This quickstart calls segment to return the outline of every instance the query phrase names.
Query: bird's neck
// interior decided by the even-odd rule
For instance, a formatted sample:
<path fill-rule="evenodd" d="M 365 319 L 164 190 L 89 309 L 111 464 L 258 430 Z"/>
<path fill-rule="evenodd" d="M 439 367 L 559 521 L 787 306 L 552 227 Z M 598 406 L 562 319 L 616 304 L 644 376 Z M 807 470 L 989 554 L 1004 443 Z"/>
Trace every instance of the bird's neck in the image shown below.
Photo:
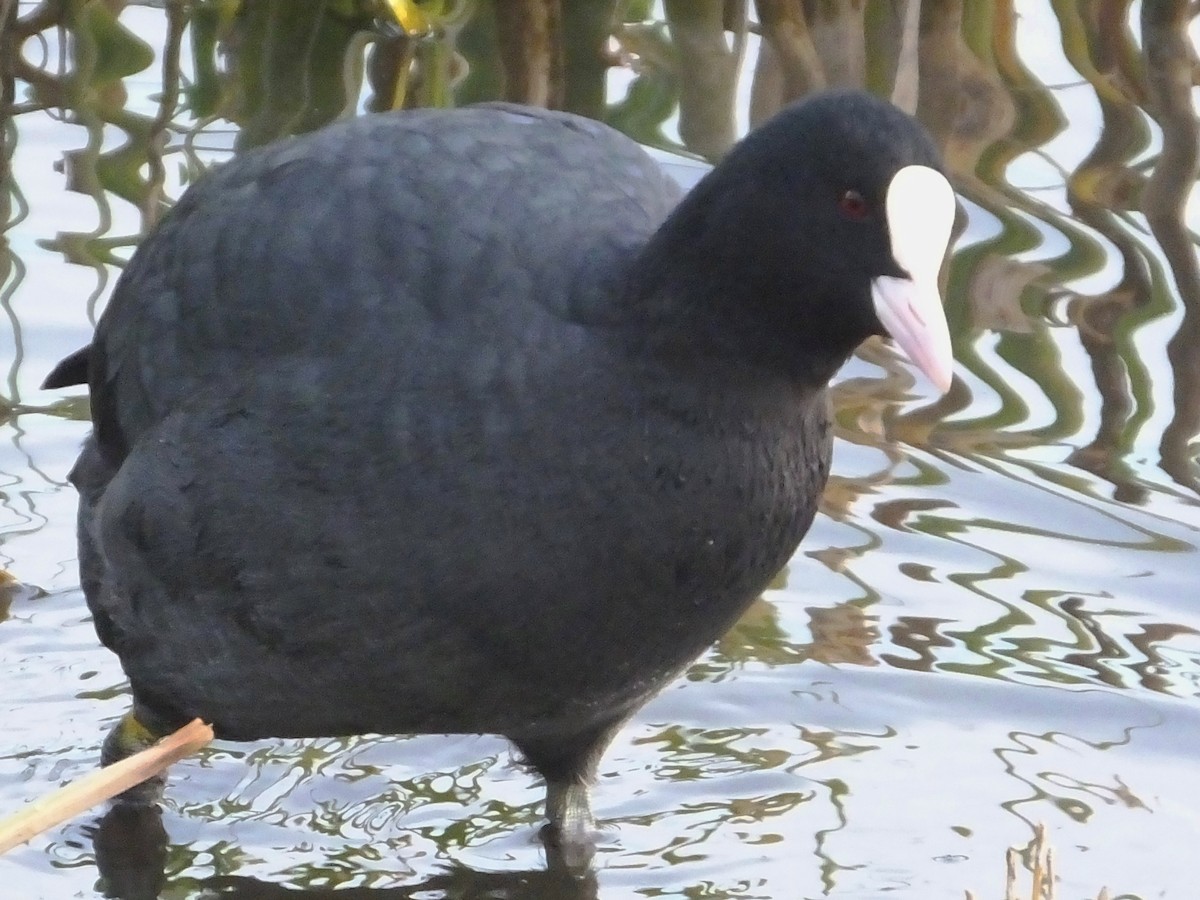
<path fill-rule="evenodd" d="M 837 321 L 831 322 L 825 312 L 853 306 L 831 295 L 838 289 L 818 273 L 807 280 L 800 266 L 804 248 L 783 247 L 784 235 L 750 227 L 750 223 L 716 221 L 719 214 L 738 215 L 737 205 L 707 203 L 710 198 L 690 194 L 632 261 L 623 302 L 638 341 L 650 351 L 669 355 L 723 357 L 742 361 L 817 388 L 824 387 L 865 335 L 841 334 Z"/>

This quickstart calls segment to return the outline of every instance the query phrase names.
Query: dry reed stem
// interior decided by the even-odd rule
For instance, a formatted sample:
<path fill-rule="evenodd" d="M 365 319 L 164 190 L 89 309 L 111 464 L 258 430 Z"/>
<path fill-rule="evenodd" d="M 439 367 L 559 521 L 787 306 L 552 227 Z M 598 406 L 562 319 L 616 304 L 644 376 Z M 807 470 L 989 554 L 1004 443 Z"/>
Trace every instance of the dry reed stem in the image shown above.
<path fill-rule="evenodd" d="M 1046 826 L 1039 824 L 1035 829 L 1035 835 L 1029 849 L 1032 853 L 1033 861 L 1031 891 L 1027 898 L 1023 897 L 1017 886 L 1020 851 L 1016 848 L 1009 848 L 1006 854 L 1006 869 L 1005 900 L 1055 900 L 1057 880 L 1054 851 L 1048 843 Z M 1103 888 L 1097 896 L 1097 900 L 1109 900 L 1110 895 L 1107 888 Z M 976 900 L 976 895 L 970 891 L 965 891 L 965 900 Z"/>
<path fill-rule="evenodd" d="M 46 796 L 34 801 L 21 811 L 0 822 L 0 855 L 28 841 L 47 830 L 159 774 L 173 763 L 195 752 L 213 739 L 212 727 L 197 719 L 151 746 L 129 757 L 90 774 Z"/>
<path fill-rule="evenodd" d="M 1032 883 L 1031 900 L 1053 900 L 1054 888 L 1053 882 L 1049 879 L 1048 896 L 1044 868 L 1047 862 L 1046 831 L 1044 824 L 1039 824 L 1035 830 L 1035 837 L 1033 846 L 1034 860 Z"/>

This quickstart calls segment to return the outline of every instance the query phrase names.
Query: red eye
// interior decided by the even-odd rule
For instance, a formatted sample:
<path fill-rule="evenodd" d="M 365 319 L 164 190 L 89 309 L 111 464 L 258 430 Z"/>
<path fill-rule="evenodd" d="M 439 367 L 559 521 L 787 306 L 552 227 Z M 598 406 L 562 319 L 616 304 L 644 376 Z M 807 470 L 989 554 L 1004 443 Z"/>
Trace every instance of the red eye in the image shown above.
<path fill-rule="evenodd" d="M 866 200 L 858 191 L 848 190 L 839 199 L 839 209 L 843 216 L 852 221 L 861 221 L 868 217 L 870 209 Z"/>

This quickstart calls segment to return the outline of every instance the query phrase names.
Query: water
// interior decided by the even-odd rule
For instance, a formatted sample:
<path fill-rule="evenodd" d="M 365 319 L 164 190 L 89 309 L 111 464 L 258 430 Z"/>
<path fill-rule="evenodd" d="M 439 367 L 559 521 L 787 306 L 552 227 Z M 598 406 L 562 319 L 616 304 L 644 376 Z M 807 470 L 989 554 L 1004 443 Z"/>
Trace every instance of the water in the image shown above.
<path fill-rule="evenodd" d="M 1200 428 L 1195 122 L 1186 49 L 1196 30 L 1169 22 L 1174 3 L 924 3 L 918 81 L 906 80 L 902 2 L 830 6 L 807 21 L 818 68 L 772 68 L 754 32 L 735 39 L 713 27 L 712 4 L 630 4 L 610 50 L 618 67 L 607 71 L 584 52 L 610 30 L 606 17 L 567 10 L 563 80 L 538 81 L 538 59 L 558 46 L 527 23 L 516 49 L 499 41 L 492 12 L 441 5 L 448 36 L 412 44 L 372 34 L 352 1 L 319 4 L 205 3 L 184 19 L 177 65 L 165 10 L 119 3 L 15 4 L 28 32 L 19 61 L 0 43 L 0 88 L 13 98 L 0 133 L 12 174 L 0 196 L 7 244 L 0 244 L 0 564 L 17 580 L 0 586 L 0 816 L 93 769 L 104 732 L 127 707 L 126 687 L 115 659 L 97 645 L 77 584 L 69 468 L 88 425 L 79 392 L 40 392 L 37 384 L 59 358 L 82 344 L 136 238 L 199 169 L 241 147 L 385 103 L 410 53 L 422 73 L 402 85 L 417 103 L 495 97 L 506 65 L 511 88 L 605 114 L 650 145 L 712 156 L 791 89 L 862 79 L 888 93 L 899 57 L 902 88 L 942 143 L 965 214 L 946 288 L 959 381 L 940 401 L 889 349 L 871 345 L 844 370 L 835 391 L 839 443 L 822 514 L 786 573 L 731 633 L 634 719 L 606 754 L 594 803 L 610 830 L 590 874 L 564 873 L 536 842 L 543 793 L 498 738 L 427 737 L 219 744 L 175 768 L 161 819 L 85 816 L 0 859 L 0 897 L 285 896 L 475 897 L 948 898 L 1002 896 L 1004 851 L 1045 822 L 1056 850 L 1060 897 L 1194 898 L 1200 774 L 1192 751 L 1200 731 L 1200 615 L 1193 591 L 1200 523 L 1194 441 Z M 183 72 L 186 109 L 163 111 L 164 72 Z M 672 156 L 671 172 L 693 181 L 702 164 Z"/>

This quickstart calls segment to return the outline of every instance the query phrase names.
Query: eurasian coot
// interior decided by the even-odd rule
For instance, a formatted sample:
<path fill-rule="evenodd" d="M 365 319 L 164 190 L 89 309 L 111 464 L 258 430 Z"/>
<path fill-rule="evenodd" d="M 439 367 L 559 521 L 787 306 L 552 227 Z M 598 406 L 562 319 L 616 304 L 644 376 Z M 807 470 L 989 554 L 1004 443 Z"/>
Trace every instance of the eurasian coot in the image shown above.
<path fill-rule="evenodd" d="M 503 105 L 367 116 L 243 155 L 193 185 L 142 245 L 121 277 L 91 345 L 62 364 L 47 382 L 55 387 L 87 377 L 95 426 L 71 475 L 81 494 L 79 533 L 82 582 L 100 639 L 122 659 L 135 704 L 106 745 L 110 758 L 197 715 L 227 739 L 379 733 L 494 733 L 507 736 L 547 782 L 547 817 L 568 844 L 586 843 L 592 822 L 587 787 L 615 730 L 736 620 L 792 555 L 813 518 L 830 463 L 826 383 L 862 339 L 889 332 L 940 388 L 951 381 L 950 345 L 936 284 L 955 208 L 933 144 L 919 125 L 891 105 L 861 93 L 828 93 L 789 108 L 748 136 L 684 200 L 637 145 L 601 124 L 567 114 Z"/>

